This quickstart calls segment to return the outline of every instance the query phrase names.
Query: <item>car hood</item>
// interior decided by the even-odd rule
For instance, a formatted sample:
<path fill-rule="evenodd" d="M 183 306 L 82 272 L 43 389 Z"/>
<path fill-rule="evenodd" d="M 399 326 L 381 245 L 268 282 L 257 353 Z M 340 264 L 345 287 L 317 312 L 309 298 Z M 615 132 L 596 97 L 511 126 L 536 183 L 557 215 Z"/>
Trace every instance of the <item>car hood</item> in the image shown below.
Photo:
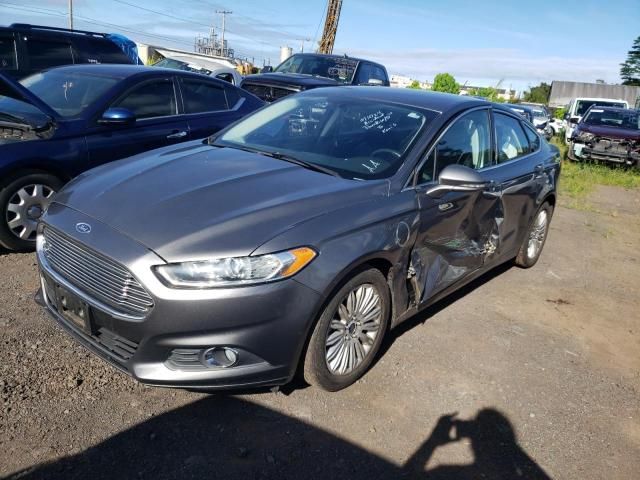
<path fill-rule="evenodd" d="M 59 118 L 58 114 L 48 105 L 36 95 L 16 81 L 0 73 L 0 95 L 15 99 L 29 104 L 35 107 L 51 118 Z"/>
<path fill-rule="evenodd" d="M 324 86 L 338 86 L 343 84 L 335 80 L 329 78 L 295 73 L 267 73 L 263 74 L 250 75 L 244 78 L 243 83 L 253 83 L 267 85 L 300 86 L 304 88 L 312 88 Z"/>
<path fill-rule="evenodd" d="M 582 123 L 584 124 L 579 124 L 579 130 L 583 132 L 588 132 L 593 134 L 598 137 L 602 137 L 633 140 L 636 141 L 640 140 L 640 130 L 634 130 L 615 127 L 611 126 L 591 125 Z"/>
<path fill-rule="evenodd" d="M 287 162 L 239 150 L 213 147 L 198 142 L 147 153 L 102 167 L 95 174 L 89 173 L 72 182 L 55 196 L 57 202 L 87 214 L 145 245 L 170 263 L 204 258 L 248 255 L 265 242 L 279 234 L 305 221 L 342 207 L 389 194 L 387 181 L 365 182 L 343 179 L 306 169 Z"/>

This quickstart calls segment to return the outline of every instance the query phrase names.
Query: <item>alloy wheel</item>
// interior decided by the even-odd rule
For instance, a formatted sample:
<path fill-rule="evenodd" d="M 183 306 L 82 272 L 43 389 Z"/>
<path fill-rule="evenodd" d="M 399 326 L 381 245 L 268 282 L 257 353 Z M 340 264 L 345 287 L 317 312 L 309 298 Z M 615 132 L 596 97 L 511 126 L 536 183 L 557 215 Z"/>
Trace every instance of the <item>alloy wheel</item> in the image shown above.
<path fill-rule="evenodd" d="M 10 199 L 6 206 L 5 218 L 10 231 L 17 237 L 22 240 L 35 240 L 37 223 L 49 204 L 50 201 L 55 192 L 51 187 L 43 184 L 32 184 L 21 187 Z"/>
<path fill-rule="evenodd" d="M 375 286 L 371 284 L 362 284 L 350 291 L 339 305 L 329 325 L 325 342 L 326 349 L 325 359 L 330 372 L 337 375 L 345 375 L 350 373 L 360 365 L 370 353 L 376 338 L 379 334 L 382 321 L 382 306 L 380 296 Z"/>
<path fill-rule="evenodd" d="M 548 225 L 548 214 L 546 210 L 541 209 L 535 219 L 530 232 L 527 248 L 527 256 L 531 259 L 537 258 L 542 248 L 545 238 Z"/>

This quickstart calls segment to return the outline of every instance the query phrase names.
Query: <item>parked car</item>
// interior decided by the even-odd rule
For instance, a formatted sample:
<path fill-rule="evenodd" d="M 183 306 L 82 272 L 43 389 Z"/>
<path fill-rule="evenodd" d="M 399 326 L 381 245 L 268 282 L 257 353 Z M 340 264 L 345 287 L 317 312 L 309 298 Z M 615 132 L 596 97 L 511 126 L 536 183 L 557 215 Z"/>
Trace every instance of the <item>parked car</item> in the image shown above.
<path fill-rule="evenodd" d="M 596 106 L 622 108 L 629 108 L 628 102 L 624 100 L 618 99 L 592 98 L 584 98 L 581 97 L 572 99 L 567 108 L 565 116 L 565 143 L 569 143 L 573 133 L 573 130 L 582 117 L 590 107 L 596 105 Z"/>
<path fill-rule="evenodd" d="M 247 75 L 240 86 L 267 102 L 272 102 L 293 93 L 320 87 L 344 85 L 369 85 L 390 86 L 388 75 L 384 66 L 370 61 L 346 56 L 315 54 L 294 54 L 274 69 L 266 67 L 261 74 Z"/>
<path fill-rule="evenodd" d="M 165 148 L 84 173 L 58 193 L 39 225 L 37 254 L 43 286 L 36 298 L 71 335 L 100 357 L 144 383 L 169 386 L 220 388 L 286 384 L 300 366 L 307 381 L 328 390 L 338 390 L 355 382 L 370 366 L 388 330 L 499 264 L 510 261 L 527 268 L 535 264 L 541 254 L 554 208 L 560 167 L 558 149 L 543 141 L 532 126 L 512 111 L 487 102 L 447 94 L 364 87 L 322 88 L 290 96 L 254 113 L 209 139 Z"/>
<path fill-rule="evenodd" d="M 0 244 L 13 251 L 35 247 L 36 224 L 54 192 L 66 182 L 80 173 L 93 167 L 148 150 L 210 135 L 261 106 L 263 102 L 249 93 L 224 82 L 193 73 L 131 65 L 77 65 L 56 68 L 25 78 L 18 83 L 0 75 Z"/>
<path fill-rule="evenodd" d="M 154 64 L 153 67 L 170 68 L 198 73 L 216 78 L 227 82 L 237 86 L 241 84 L 243 78 L 238 71 L 214 61 L 203 59 L 180 57 L 177 56 L 173 58 L 165 58 Z"/>
<path fill-rule="evenodd" d="M 537 107 L 532 107 L 528 105 L 520 104 L 512 104 L 504 103 L 502 105 L 519 114 L 531 123 L 542 136 L 548 141 L 553 135 L 553 131 L 549 125 L 549 120 L 548 113 L 545 115 L 546 110 L 541 109 Z"/>
<path fill-rule="evenodd" d="M 25 24 L 13 24 L 8 27 L 0 27 L 0 73 L 13 78 L 19 79 L 40 71 L 50 68 L 64 65 L 89 63 L 94 64 L 136 64 L 117 43 L 109 38 L 109 34 Z M 127 39 L 117 34 L 114 39 L 121 43 Z"/>
<path fill-rule="evenodd" d="M 593 161 L 614 163 L 640 167 L 640 116 L 638 110 L 608 107 L 591 106 L 587 111 L 575 128 L 571 137 L 568 155 L 571 160 L 578 161 Z"/>

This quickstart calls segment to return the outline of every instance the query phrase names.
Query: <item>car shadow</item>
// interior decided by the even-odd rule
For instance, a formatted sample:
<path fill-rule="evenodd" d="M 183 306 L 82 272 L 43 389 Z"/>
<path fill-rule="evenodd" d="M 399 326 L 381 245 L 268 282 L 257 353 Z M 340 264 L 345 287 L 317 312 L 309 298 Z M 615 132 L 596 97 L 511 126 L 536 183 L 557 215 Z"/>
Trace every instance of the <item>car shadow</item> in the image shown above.
<path fill-rule="evenodd" d="M 346 478 L 358 480 L 415 478 L 436 479 L 547 479 L 551 478 L 518 445 L 513 427 L 505 415 L 494 409 L 483 409 L 471 420 L 459 420 L 453 415 L 442 415 L 423 443 L 403 465 L 398 465 L 336 435 L 299 420 L 234 396 L 213 395 L 145 421 L 111 437 L 79 453 L 17 472 L 7 477 L 14 480 L 59 479 L 71 480 L 80 479 L 238 479 L 333 479 Z M 471 464 L 438 466 L 430 469 L 426 466 L 437 448 L 462 440 L 470 444 L 474 459 Z"/>

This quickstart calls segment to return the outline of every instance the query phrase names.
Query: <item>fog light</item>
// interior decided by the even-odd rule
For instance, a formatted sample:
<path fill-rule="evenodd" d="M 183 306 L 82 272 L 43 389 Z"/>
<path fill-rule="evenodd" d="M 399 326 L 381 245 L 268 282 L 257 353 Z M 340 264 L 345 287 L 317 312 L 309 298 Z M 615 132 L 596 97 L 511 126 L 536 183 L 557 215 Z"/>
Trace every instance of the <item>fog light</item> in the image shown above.
<path fill-rule="evenodd" d="M 201 363 L 205 366 L 211 368 L 226 368 L 231 367 L 237 363 L 238 359 L 238 352 L 232 348 L 226 347 L 213 347 L 204 352 L 201 359 Z"/>

